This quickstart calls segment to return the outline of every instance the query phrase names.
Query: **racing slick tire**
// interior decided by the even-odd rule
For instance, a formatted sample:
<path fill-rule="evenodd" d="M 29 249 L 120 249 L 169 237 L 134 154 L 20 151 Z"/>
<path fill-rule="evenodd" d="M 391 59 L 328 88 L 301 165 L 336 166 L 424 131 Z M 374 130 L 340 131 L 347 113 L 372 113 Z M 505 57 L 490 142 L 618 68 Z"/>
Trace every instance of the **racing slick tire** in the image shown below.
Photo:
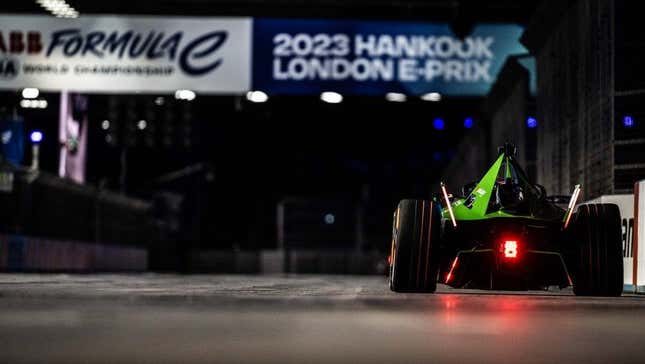
<path fill-rule="evenodd" d="M 572 237 L 577 245 L 573 255 L 573 290 L 576 295 L 583 296 L 620 296 L 623 289 L 623 261 L 620 212 L 616 204 L 587 204 L 579 207 L 572 220 Z"/>
<path fill-rule="evenodd" d="M 394 216 L 392 244 L 392 252 L 390 270 L 390 287 L 393 292 L 422 292 L 431 293 L 436 290 L 438 268 L 439 264 L 439 247 L 441 218 L 439 208 L 432 201 L 407 199 L 400 201 Z"/>

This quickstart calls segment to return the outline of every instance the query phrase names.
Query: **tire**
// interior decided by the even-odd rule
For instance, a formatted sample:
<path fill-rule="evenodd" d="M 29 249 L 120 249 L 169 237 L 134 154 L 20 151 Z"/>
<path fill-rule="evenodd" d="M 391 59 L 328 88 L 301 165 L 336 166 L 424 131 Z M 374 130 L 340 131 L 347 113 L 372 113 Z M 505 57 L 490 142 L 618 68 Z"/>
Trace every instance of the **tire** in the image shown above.
<path fill-rule="evenodd" d="M 395 213 L 393 231 L 392 263 L 390 267 L 390 287 L 393 292 L 422 292 L 431 293 L 436 290 L 438 268 L 439 264 L 440 214 L 438 207 L 428 200 L 413 200 L 407 199 L 400 202 Z"/>
<path fill-rule="evenodd" d="M 617 204 L 589 204 L 580 206 L 573 218 L 571 226 L 573 238 L 577 247 L 572 257 L 573 273 L 573 290 L 576 295 L 583 296 L 620 296 L 623 289 L 623 270 L 622 233 L 620 213 Z"/>

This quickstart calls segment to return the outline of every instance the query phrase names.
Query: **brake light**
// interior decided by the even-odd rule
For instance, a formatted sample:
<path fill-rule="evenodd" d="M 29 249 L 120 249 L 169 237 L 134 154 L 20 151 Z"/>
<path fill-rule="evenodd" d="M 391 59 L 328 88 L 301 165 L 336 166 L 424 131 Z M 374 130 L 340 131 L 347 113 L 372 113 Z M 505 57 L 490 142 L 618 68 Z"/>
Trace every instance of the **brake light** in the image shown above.
<path fill-rule="evenodd" d="M 518 249 L 518 245 L 517 241 L 513 240 L 506 240 L 503 245 L 503 249 L 504 257 L 507 258 L 517 258 Z"/>

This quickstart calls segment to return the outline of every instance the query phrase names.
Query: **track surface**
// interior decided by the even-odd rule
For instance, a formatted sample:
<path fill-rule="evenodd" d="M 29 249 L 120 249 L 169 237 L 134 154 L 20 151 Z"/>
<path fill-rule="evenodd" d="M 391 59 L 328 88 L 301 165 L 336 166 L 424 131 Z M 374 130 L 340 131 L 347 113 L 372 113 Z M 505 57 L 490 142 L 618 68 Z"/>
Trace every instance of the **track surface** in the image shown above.
<path fill-rule="evenodd" d="M 441 293 L 433 295 L 406 295 L 390 293 L 383 277 L 305 276 L 284 277 L 276 276 L 79 275 L 0 274 L 0 362 L 70 362 L 225 363 L 320 363 L 336 362 L 359 363 L 561 363 L 632 363 L 645 362 L 645 297 L 632 296 L 612 299 L 573 297 L 569 291 L 551 293 L 501 294 L 440 288 Z"/>

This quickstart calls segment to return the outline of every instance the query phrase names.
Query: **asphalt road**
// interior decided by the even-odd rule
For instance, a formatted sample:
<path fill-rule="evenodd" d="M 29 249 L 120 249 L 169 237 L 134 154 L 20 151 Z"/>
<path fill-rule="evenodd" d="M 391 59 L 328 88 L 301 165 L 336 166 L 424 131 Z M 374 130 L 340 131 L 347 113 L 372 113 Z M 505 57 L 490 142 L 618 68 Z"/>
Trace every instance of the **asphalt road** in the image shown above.
<path fill-rule="evenodd" d="M 645 297 L 599 298 L 576 298 L 569 291 L 499 294 L 440 287 L 440 293 L 432 295 L 390 293 L 384 277 L 310 276 L 229 276 L 211 275 L 189 276 L 167 275 L 62 275 L 0 274 L 0 362 L 95 363 L 137 362 L 154 363 L 321 363 L 336 362 L 359 363 L 569 363 L 645 363 Z"/>

